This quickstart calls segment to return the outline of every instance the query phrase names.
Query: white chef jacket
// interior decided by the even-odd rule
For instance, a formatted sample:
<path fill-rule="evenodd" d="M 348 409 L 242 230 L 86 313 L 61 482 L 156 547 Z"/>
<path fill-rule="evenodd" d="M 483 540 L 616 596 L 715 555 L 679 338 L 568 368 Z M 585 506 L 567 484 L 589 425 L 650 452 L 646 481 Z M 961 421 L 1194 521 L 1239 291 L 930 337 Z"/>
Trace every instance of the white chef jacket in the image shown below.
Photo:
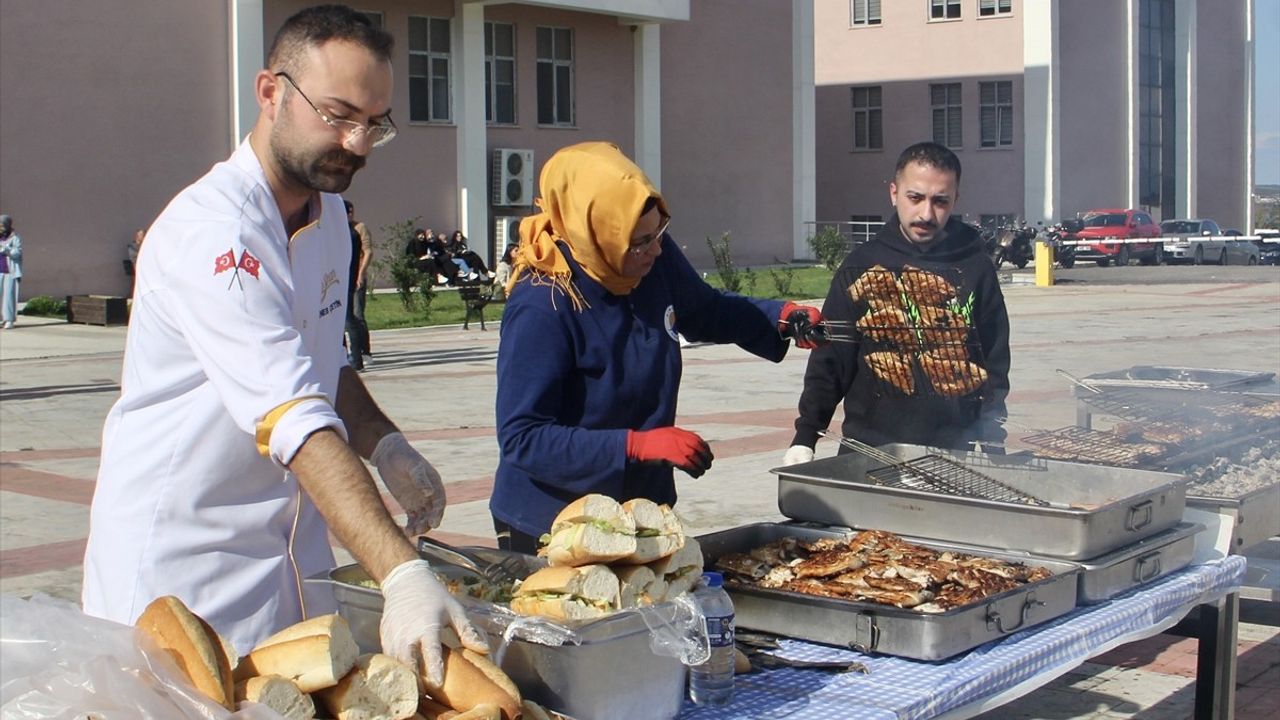
<path fill-rule="evenodd" d="M 86 554 L 83 599 L 86 613 L 130 624 L 157 595 L 176 595 L 245 653 L 266 636 L 303 618 L 309 616 L 334 611 L 334 599 L 326 587 L 299 581 L 334 566 L 326 524 L 286 466 L 310 433 L 327 426 L 346 434 L 334 408 L 340 370 L 347 362 L 342 346 L 351 244 L 343 202 L 337 194 L 320 194 L 311 201 L 309 223 L 289 238 L 258 158 L 246 139 L 230 158 L 175 197 L 147 233 L 146 251 L 140 254 L 123 368 L 122 393 L 106 420 Z"/>

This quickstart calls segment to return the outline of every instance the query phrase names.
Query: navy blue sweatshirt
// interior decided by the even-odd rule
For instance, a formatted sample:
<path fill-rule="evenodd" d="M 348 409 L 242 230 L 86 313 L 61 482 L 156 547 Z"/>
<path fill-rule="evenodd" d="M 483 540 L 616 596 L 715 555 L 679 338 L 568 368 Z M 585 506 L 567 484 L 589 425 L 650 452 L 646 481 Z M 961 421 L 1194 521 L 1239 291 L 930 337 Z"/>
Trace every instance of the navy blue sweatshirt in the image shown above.
<path fill-rule="evenodd" d="M 613 295 L 585 274 L 563 242 L 559 246 L 572 268 L 572 277 L 588 306 L 577 312 L 564 292 L 524 274 L 513 288 L 504 311 L 497 364 L 496 422 L 501 455 L 489 507 L 494 517 L 533 537 L 549 531 L 553 519 L 564 506 L 586 493 L 603 493 L 621 501 L 640 496 L 673 505 L 677 498 L 671 466 L 630 464 L 625 454 L 627 432 L 674 425 L 682 366 L 677 331 L 693 342 L 735 343 L 755 355 L 777 362 L 783 358 L 789 345 L 776 329 L 783 302 L 754 299 L 715 290 L 700 278 L 668 234 L 654 267 L 628 296 Z"/>
<path fill-rule="evenodd" d="M 821 430 L 827 430 L 837 405 L 843 401 L 845 417 L 841 429 L 842 434 L 870 444 L 907 443 L 960 449 L 973 440 L 1003 441 L 1006 434 L 1000 421 L 1005 417 L 1010 362 L 1008 314 L 995 270 L 976 230 L 952 217 L 940 237 L 926 245 L 916 245 L 904 237 L 894 214 L 871 241 L 854 247 L 836 272 L 822 311 L 826 320 L 849 323 L 839 331 L 850 332 L 866 305 L 853 301 L 847 288 L 869 268 L 879 265 L 898 273 L 905 264 L 958 280 L 958 300 L 962 305 L 972 301 L 972 332 L 976 334 L 982 357 L 977 360 L 990 376 L 980 394 L 956 399 L 923 393 L 906 397 L 884 392 L 884 384 L 876 382 L 864 358 L 867 349 L 860 344 L 833 343 L 812 352 L 806 370 L 793 444 L 813 447 Z"/>

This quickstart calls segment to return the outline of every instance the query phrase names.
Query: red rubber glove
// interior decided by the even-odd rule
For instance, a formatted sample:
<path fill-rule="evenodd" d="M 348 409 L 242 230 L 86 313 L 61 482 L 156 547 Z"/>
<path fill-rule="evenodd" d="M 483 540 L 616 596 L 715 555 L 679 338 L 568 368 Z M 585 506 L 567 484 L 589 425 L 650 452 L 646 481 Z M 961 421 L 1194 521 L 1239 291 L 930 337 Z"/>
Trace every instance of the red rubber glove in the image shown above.
<path fill-rule="evenodd" d="M 657 428 L 645 431 L 630 430 L 627 435 L 626 452 L 628 458 L 641 463 L 658 463 L 669 464 L 682 470 L 695 478 L 701 476 L 712 464 L 713 456 L 707 443 L 695 433 L 674 426 Z"/>
<path fill-rule="evenodd" d="M 784 337 L 790 337 L 794 340 L 796 347 L 811 350 L 828 342 L 821 312 L 816 308 L 808 306 L 802 306 L 792 302 L 787 302 L 783 307 L 779 320 L 779 330 Z"/>

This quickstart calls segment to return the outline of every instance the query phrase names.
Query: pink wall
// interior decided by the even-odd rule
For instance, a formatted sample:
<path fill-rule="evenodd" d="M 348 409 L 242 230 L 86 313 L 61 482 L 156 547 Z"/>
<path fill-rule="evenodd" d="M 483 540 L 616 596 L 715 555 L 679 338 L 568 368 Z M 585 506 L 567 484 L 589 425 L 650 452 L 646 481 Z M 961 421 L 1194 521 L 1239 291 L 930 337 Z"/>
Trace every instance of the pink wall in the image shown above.
<path fill-rule="evenodd" d="M 1244 101 L 1249 91 L 1249 79 L 1246 69 L 1244 48 L 1240 44 L 1223 46 L 1214 38 L 1245 37 L 1247 20 L 1244 3 L 1224 3 L 1201 0 L 1197 4 L 1198 41 L 1197 74 L 1197 203 L 1196 216 L 1216 219 L 1222 227 L 1248 231 L 1244 199 L 1251 190 L 1245 171 L 1245 159 L 1250 149 L 1246 125 L 1247 106 Z M 1261 92 L 1273 92 L 1274 88 L 1260 88 Z"/>
<path fill-rule="evenodd" d="M 791 4 L 772 0 L 699 0 L 691 4 L 691 22 L 663 25 L 661 32 L 662 58 L 662 189 L 673 211 L 672 233 L 696 267 L 714 268 L 706 240 L 730 231 L 734 261 L 744 265 L 772 264 L 778 258 L 789 260 L 792 253 L 792 109 Z"/>
<path fill-rule="evenodd" d="M 149 225 L 176 192 L 230 153 L 228 22 L 225 2 L 158 3 L 147 0 L 117 0 L 107 3 L 66 0 L 5 0 L 0 28 L 2 102 L 0 110 L 0 211 L 14 216 L 16 228 L 24 240 L 24 277 L 21 297 L 91 293 L 124 294 L 130 286 L 121 262 L 135 229 Z"/>

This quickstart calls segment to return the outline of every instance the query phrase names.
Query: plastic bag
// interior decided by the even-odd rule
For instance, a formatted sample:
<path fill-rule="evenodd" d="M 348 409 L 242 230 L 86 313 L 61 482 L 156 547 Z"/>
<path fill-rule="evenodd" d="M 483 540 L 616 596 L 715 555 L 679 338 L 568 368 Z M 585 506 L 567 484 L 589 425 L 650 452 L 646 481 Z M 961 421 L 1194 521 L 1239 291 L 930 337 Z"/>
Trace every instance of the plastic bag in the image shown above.
<path fill-rule="evenodd" d="M 27 600 L 10 595 L 0 596 L 0 720 L 178 720 L 281 720 L 279 715 L 265 706 L 249 703 L 234 714 L 205 697 L 191 685 L 168 654 L 130 626 L 87 616 L 73 603 L 40 595 Z"/>

